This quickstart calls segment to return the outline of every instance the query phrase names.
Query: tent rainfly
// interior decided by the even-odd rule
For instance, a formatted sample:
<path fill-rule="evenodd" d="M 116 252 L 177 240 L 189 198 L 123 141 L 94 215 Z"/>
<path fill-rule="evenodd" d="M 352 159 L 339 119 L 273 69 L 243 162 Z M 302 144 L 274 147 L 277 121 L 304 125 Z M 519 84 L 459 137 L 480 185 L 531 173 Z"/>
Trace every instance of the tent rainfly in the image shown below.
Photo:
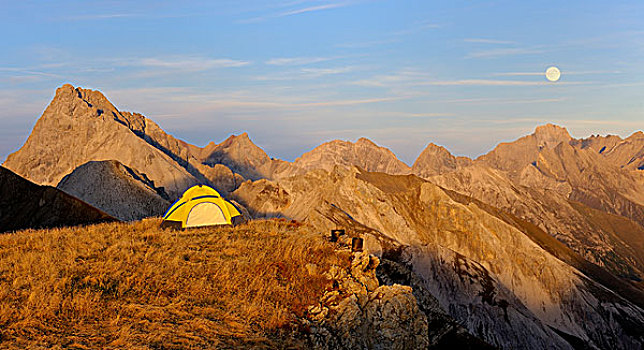
<path fill-rule="evenodd" d="M 242 218 L 240 212 L 232 204 L 221 197 L 217 191 L 206 185 L 195 185 L 184 192 L 181 198 L 174 203 L 168 210 L 164 216 L 161 227 L 179 228 L 183 229 L 187 228 L 220 225 L 232 225 Z"/>

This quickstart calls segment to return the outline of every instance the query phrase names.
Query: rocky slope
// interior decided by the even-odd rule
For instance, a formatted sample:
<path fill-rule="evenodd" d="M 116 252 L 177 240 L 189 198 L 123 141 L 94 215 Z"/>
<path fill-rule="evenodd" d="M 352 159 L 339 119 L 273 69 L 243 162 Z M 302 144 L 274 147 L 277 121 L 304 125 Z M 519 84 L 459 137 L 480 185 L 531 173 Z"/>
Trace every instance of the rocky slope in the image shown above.
<path fill-rule="evenodd" d="M 117 161 L 91 161 L 78 167 L 71 173 L 63 178 L 57 186 L 57 188 L 90 204 L 121 220 L 129 221 L 141 219 L 146 217 L 163 215 L 170 206 L 169 198 L 163 189 L 155 188 L 153 183 L 143 174 L 125 166 Z"/>
<path fill-rule="evenodd" d="M 0 166 L 0 232 L 14 231 L 29 228 L 42 228 L 79 225 L 110 221 L 115 221 L 116 219 L 84 202 L 50 186 L 39 186 Z"/>
<path fill-rule="evenodd" d="M 439 187 L 414 176 L 395 176 L 336 168 L 333 173 L 315 171 L 274 183 L 263 181 L 244 183 L 234 194 L 238 201 L 260 213 L 268 212 L 307 221 L 319 227 L 331 228 L 342 225 L 365 236 L 368 250 L 386 256 L 396 256 L 398 261 L 410 267 L 447 313 L 463 324 L 471 333 L 491 344 L 505 348 L 572 348 L 571 343 L 580 342 L 590 347 L 627 349 L 641 346 L 643 341 L 644 312 L 640 307 L 642 299 L 637 291 L 630 290 L 619 296 L 577 269 L 554 256 L 540 245 L 519 225 L 509 223 L 475 202 L 464 202 Z"/>
<path fill-rule="evenodd" d="M 644 232 L 642 226 L 626 218 L 592 209 L 582 203 L 571 201 L 564 193 L 557 191 L 557 185 L 547 188 L 547 182 L 538 187 L 528 187 L 515 184 L 505 172 L 487 167 L 476 165 L 461 169 L 452 173 L 428 178 L 428 180 L 443 187 L 474 198 L 526 220 L 560 241 L 587 260 L 604 267 L 616 275 L 633 280 L 641 280 L 644 275 L 644 254 L 640 248 L 644 241 L 640 238 Z M 598 221 L 610 223 L 599 225 Z"/>

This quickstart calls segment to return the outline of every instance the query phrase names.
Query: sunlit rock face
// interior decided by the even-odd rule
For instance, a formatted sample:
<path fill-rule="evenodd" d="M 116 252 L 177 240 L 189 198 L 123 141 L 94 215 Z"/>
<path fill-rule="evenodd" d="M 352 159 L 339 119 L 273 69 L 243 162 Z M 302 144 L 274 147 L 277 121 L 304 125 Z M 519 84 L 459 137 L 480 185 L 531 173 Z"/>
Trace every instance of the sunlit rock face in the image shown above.
<path fill-rule="evenodd" d="M 245 207 L 240 210 L 255 217 L 286 217 L 305 221 L 322 230 L 344 227 L 353 235 L 363 236 L 366 250 L 382 258 L 382 268 L 396 266 L 395 273 L 378 277 L 390 288 L 365 287 L 375 298 L 369 310 L 361 308 L 368 304 L 349 301 L 338 312 L 342 315 L 361 315 L 362 320 L 388 325 L 389 319 L 379 317 L 390 302 L 398 306 L 388 311 L 407 316 L 409 330 L 425 329 L 423 317 L 427 319 L 428 338 L 392 338 L 382 333 L 379 343 L 392 344 L 402 339 L 432 346 L 440 343 L 440 334 L 459 334 L 485 348 L 486 344 L 503 348 L 641 348 L 643 340 L 644 218 L 644 133 L 638 132 L 625 139 L 614 136 L 573 139 L 565 128 L 549 124 L 537 128 L 533 134 L 499 146 L 475 160 L 453 156 L 444 148 L 430 143 L 410 168 L 387 149 L 362 138 L 355 143 L 335 140 L 321 145 L 291 163 L 271 158 L 244 133 L 199 148 L 172 137 L 143 115 L 120 111 L 99 92 L 65 85 L 60 88 L 21 149 L 8 157 L 4 165 L 33 182 L 58 186 L 127 220 L 161 213 L 161 207 L 195 183 L 207 183 Z M 127 205 L 116 207 L 108 195 L 112 186 L 120 197 L 127 197 Z M 354 330 L 364 323 L 333 321 Z M 432 333 L 432 329 L 445 329 L 446 333 Z M 418 310 L 413 309 L 412 296 L 416 299 Z"/>

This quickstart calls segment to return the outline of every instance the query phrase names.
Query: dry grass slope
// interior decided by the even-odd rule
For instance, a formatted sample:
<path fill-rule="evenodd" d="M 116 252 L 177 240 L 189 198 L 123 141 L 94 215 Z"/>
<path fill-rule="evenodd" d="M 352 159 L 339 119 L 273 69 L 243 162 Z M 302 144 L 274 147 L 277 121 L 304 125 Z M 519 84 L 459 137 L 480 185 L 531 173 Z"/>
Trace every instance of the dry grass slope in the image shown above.
<path fill-rule="evenodd" d="M 18 348 L 39 347 L 172 349 L 177 348 L 245 348 L 302 347 L 306 345 L 292 332 L 295 317 L 304 313 L 307 306 L 318 300 L 331 283 L 324 276 L 307 273 L 306 264 L 317 264 L 317 271 L 326 271 L 332 265 L 349 266 L 350 258 L 334 251 L 333 246 L 309 227 L 283 220 L 258 221 L 234 228 L 208 228 L 183 231 L 160 230 L 158 218 L 134 223 L 112 223 L 81 227 L 44 230 L 29 230 L 0 236 L 0 347 Z"/>

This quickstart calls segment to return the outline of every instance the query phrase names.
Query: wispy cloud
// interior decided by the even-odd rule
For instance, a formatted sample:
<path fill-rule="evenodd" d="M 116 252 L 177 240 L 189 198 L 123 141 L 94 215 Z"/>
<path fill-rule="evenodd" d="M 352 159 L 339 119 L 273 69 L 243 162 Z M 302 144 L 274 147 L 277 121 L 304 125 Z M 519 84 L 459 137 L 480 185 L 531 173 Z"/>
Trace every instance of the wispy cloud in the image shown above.
<path fill-rule="evenodd" d="M 71 21 L 83 21 L 94 20 L 111 19 L 128 18 L 137 17 L 141 15 L 130 13 L 107 13 L 105 14 L 91 14 L 71 16 L 64 17 L 64 20 Z"/>
<path fill-rule="evenodd" d="M 384 39 L 380 40 L 366 41 L 351 43 L 347 43 L 339 44 L 335 45 L 336 47 L 341 48 L 353 49 L 373 47 L 382 45 L 396 43 L 400 41 L 400 39 Z"/>
<path fill-rule="evenodd" d="M 117 60 L 117 64 L 124 66 L 131 66 L 155 68 L 160 68 L 183 71 L 193 71 L 191 72 L 220 68 L 232 68 L 245 66 L 251 63 L 248 61 L 236 60 L 225 58 L 213 58 L 182 56 L 177 56 L 175 57 L 153 57 L 125 60 Z"/>
<path fill-rule="evenodd" d="M 546 103 L 561 102 L 567 100 L 564 98 L 556 98 L 534 99 L 526 99 L 492 98 L 473 98 L 469 99 L 456 99 L 433 101 L 428 101 L 431 102 L 452 103 L 493 104 L 517 104 Z"/>
<path fill-rule="evenodd" d="M 541 76 L 545 75 L 545 71 L 543 72 L 508 72 L 494 73 L 490 75 L 494 76 Z"/>
<path fill-rule="evenodd" d="M 417 83 L 421 83 L 431 78 L 430 74 L 414 69 L 403 69 L 394 74 L 382 75 L 377 75 L 372 77 L 351 82 L 352 85 L 355 85 L 367 87 L 387 87 L 398 86 Z"/>
<path fill-rule="evenodd" d="M 292 16 L 321 11 L 344 7 L 349 6 L 353 4 L 353 2 L 332 2 L 334 3 L 329 3 L 311 6 L 302 7 L 289 9 L 284 11 L 260 16 L 242 20 L 241 19 L 240 23 L 248 23 L 259 22 L 273 18 L 276 18 Z"/>
<path fill-rule="evenodd" d="M 256 80 L 265 81 L 286 81 L 291 80 L 314 79 L 319 78 L 324 76 L 335 75 L 353 72 L 358 69 L 354 66 L 343 66 L 339 67 L 319 68 L 305 68 L 279 73 L 280 74 L 264 75 L 255 77 Z"/>
<path fill-rule="evenodd" d="M 284 66 L 289 66 L 306 65 L 311 64 L 328 61 L 334 59 L 333 57 L 290 57 L 286 58 L 272 58 L 265 62 L 265 63 L 269 65 Z"/>
<path fill-rule="evenodd" d="M 433 81 L 424 82 L 415 84 L 418 85 L 424 85 L 447 86 L 530 86 L 549 85 L 553 85 L 552 83 L 532 81 L 501 80 L 479 79 L 466 79 L 462 80 Z M 556 84 L 562 84 L 561 82 Z"/>
<path fill-rule="evenodd" d="M 346 67 L 323 68 L 302 68 L 301 71 L 304 75 L 310 78 L 314 78 L 323 76 L 327 75 L 331 75 L 347 73 L 355 70 L 354 66 L 344 66 Z"/>
<path fill-rule="evenodd" d="M 305 13 L 331 9 L 335 8 L 344 7 L 349 5 L 349 3 L 331 3 L 327 4 L 302 8 L 288 11 L 277 14 L 276 17 L 280 17 L 296 15 Z"/>
<path fill-rule="evenodd" d="M 145 18 L 164 19 L 188 17 L 199 16 L 203 16 L 203 13 L 186 13 L 182 14 L 178 13 L 101 13 L 96 14 L 84 14 L 68 16 L 60 18 L 60 20 L 67 21 L 94 21 L 103 20 L 122 19 Z"/>
<path fill-rule="evenodd" d="M 60 75 L 46 72 L 32 70 L 31 68 L 27 68 L 5 67 L 0 67 L 0 72 L 6 72 L 15 73 L 23 75 L 39 76 L 48 77 L 54 77 L 58 78 L 61 77 Z"/>
<path fill-rule="evenodd" d="M 515 44 L 517 43 L 513 41 L 501 40 L 482 38 L 467 38 L 463 40 L 466 42 L 472 43 L 489 44 L 493 44 L 504 45 Z"/>
<path fill-rule="evenodd" d="M 441 27 L 441 25 L 437 23 L 429 21 L 423 21 L 414 24 L 409 28 L 396 31 L 390 34 L 396 36 L 401 36 L 413 34 L 427 30 L 432 29 L 437 29 Z"/>
<path fill-rule="evenodd" d="M 596 70 L 592 71 L 562 71 L 562 75 L 588 75 L 609 74 L 621 74 L 622 72 L 618 70 Z M 545 70 L 542 72 L 509 72 L 493 73 L 492 76 L 541 76 L 545 75 Z"/>
<path fill-rule="evenodd" d="M 502 48 L 500 49 L 494 49 L 478 51 L 469 53 L 465 58 L 495 58 L 505 56 L 516 55 L 520 55 L 537 54 L 545 52 L 543 49 L 537 48 Z"/>
<path fill-rule="evenodd" d="M 454 116 L 457 114 L 451 113 L 408 113 L 401 116 L 404 116 L 402 117 L 417 118 L 430 118 L 449 117 Z"/>

